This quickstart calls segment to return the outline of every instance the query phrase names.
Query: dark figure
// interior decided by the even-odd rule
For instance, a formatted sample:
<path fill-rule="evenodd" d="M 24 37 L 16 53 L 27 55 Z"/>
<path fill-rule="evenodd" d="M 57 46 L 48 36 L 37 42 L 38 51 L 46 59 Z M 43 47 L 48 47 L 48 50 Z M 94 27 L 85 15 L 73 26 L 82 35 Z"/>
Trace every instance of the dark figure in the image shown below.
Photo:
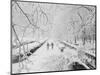
<path fill-rule="evenodd" d="M 47 49 L 49 49 L 49 43 L 47 43 Z"/>
<path fill-rule="evenodd" d="M 61 52 L 64 52 L 65 47 L 60 48 L 61 50 Z"/>
<path fill-rule="evenodd" d="M 52 50 L 54 48 L 54 44 L 52 42 L 51 44 Z"/>

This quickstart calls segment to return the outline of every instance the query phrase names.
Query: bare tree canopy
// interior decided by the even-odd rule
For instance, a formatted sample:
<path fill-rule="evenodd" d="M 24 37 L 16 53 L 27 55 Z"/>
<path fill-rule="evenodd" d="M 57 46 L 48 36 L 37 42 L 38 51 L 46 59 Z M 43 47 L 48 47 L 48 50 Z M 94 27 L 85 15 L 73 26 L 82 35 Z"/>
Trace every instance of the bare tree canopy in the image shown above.
<path fill-rule="evenodd" d="M 15 74 L 28 73 L 45 72 L 62 71 L 75 70 L 79 70 L 96 69 L 96 46 L 95 48 L 96 42 L 96 7 L 91 5 L 85 5 L 65 4 L 47 3 L 39 2 L 25 1 L 13 0 L 11 4 L 11 9 L 12 7 L 11 14 L 11 35 L 12 33 L 11 40 L 11 55 L 12 63 L 11 61 L 12 67 L 12 73 Z"/>

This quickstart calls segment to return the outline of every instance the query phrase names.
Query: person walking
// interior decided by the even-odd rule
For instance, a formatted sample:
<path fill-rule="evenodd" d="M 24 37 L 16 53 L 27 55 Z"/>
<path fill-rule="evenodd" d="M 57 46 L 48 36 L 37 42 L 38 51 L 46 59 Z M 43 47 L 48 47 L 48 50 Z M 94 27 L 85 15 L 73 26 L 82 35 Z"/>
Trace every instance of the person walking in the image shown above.
<path fill-rule="evenodd" d="M 49 43 L 47 43 L 47 50 L 49 50 Z"/>
<path fill-rule="evenodd" d="M 51 43 L 52 50 L 54 47 L 54 43 Z"/>

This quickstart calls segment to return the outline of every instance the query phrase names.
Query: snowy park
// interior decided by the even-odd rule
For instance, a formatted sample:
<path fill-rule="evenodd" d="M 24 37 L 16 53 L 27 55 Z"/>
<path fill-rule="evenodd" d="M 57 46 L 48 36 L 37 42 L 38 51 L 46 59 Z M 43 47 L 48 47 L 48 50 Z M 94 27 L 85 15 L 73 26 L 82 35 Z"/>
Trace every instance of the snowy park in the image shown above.
<path fill-rule="evenodd" d="M 89 70 L 96 69 L 96 35 L 95 12 L 95 6 L 81 5 L 60 4 L 52 3 L 31 2 L 17 1 L 12 1 L 12 16 L 11 31 L 12 35 L 11 44 L 11 59 L 12 69 L 12 73 L 31 73 L 46 72 L 65 71 L 84 70 Z"/>

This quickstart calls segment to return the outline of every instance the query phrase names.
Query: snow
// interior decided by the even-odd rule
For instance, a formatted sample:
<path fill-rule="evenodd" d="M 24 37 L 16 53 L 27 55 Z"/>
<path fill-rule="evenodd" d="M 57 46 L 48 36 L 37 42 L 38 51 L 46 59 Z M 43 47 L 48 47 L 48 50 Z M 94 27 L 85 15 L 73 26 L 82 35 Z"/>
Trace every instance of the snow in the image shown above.
<path fill-rule="evenodd" d="M 71 63 L 74 61 L 78 61 L 79 62 L 88 68 L 84 63 L 81 63 L 83 62 L 79 59 L 78 55 L 79 55 L 78 51 L 80 50 L 76 50 L 69 48 L 71 47 L 65 47 L 64 51 L 62 53 L 60 49 L 62 47 L 64 47 L 64 44 L 62 44 L 57 40 L 48 39 L 44 44 L 43 46 L 42 46 L 34 53 L 29 57 L 28 58 L 28 59 L 20 63 L 20 65 L 23 65 L 21 69 L 20 68 L 19 63 L 17 63 L 12 65 L 13 69 L 13 73 L 20 73 L 18 72 L 22 73 L 33 72 L 37 72 L 52 71 L 66 70 L 70 70 L 69 65 Z M 52 44 L 50 43 L 54 43 L 54 47 L 53 48 L 51 47 L 50 46 L 48 50 L 47 47 L 47 43 Z M 77 48 L 79 47 L 76 46 L 66 42 L 68 44 Z"/>

